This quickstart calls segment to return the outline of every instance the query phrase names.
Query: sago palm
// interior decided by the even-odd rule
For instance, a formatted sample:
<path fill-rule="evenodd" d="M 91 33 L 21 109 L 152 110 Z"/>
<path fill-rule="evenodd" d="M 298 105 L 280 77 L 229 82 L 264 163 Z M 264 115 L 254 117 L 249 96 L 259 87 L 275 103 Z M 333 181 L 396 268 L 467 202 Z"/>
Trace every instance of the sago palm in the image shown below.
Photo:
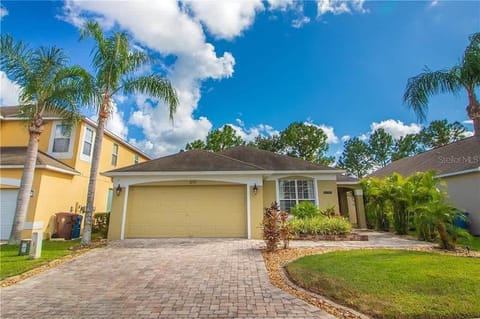
<path fill-rule="evenodd" d="M 81 39 L 92 38 L 95 44 L 92 54 L 92 66 L 95 71 L 95 91 L 99 100 L 98 111 L 98 117 L 95 141 L 93 152 L 88 189 L 84 230 L 81 244 L 85 246 L 90 245 L 92 220 L 96 183 L 99 170 L 99 163 L 102 147 L 105 124 L 111 114 L 113 98 L 118 92 L 126 95 L 134 93 L 141 93 L 164 100 L 169 107 L 170 117 L 172 119 L 178 103 L 176 92 L 168 80 L 157 74 L 138 75 L 139 71 L 151 62 L 151 58 L 144 52 L 131 50 L 128 36 L 121 32 L 116 32 L 109 36 L 105 36 L 98 23 L 89 21 L 85 24 L 81 31 Z"/>
<path fill-rule="evenodd" d="M 47 112 L 53 112 L 62 117 L 66 124 L 74 124 L 79 118 L 77 112 L 83 103 L 88 102 L 91 85 L 89 74 L 83 69 L 77 66 L 67 67 L 68 59 L 64 52 L 57 47 L 31 49 L 21 42 L 15 42 L 9 35 L 1 36 L 0 51 L 0 66 L 10 79 L 14 81 L 20 86 L 19 107 L 20 115 L 25 118 L 29 134 L 29 138 L 17 201 L 13 225 L 8 243 L 17 244 L 21 238 L 21 234 L 27 213 L 37 157 L 39 142 L 45 124 L 43 116 Z"/>
<path fill-rule="evenodd" d="M 480 104 L 476 96 L 475 91 L 480 85 L 480 33 L 475 33 L 470 38 L 470 42 L 465 51 L 461 63 L 447 70 L 432 71 L 426 67 L 425 72 L 409 79 L 405 91 L 403 99 L 405 103 L 411 107 L 417 115 L 420 120 L 425 120 L 428 107 L 428 101 L 430 96 L 440 93 L 456 93 L 462 90 L 466 90 L 468 97 L 468 103 L 466 110 L 469 118 L 473 121 L 474 127 L 474 134 L 480 137 Z"/>

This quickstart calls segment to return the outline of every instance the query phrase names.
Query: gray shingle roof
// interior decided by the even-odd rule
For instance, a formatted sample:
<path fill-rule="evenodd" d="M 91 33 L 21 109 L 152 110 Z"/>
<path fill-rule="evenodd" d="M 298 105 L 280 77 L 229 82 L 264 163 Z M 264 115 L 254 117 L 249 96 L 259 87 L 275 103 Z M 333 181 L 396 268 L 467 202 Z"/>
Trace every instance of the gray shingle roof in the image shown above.
<path fill-rule="evenodd" d="M 254 171 L 261 170 L 263 168 L 231 158 L 218 153 L 210 152 L 202 150 L 192 150 L 171 155 L 129 166 L 109 171 L 112 172 L 150 172 L 154 171 L 163 172 L 184 172 L 193 171 L 197 172 L 202 171 Z"/>
<path fill-rule="evenodd" d="M 404 176 L 407 176 L 417 172 L 423 172 L 429 170 L 435 170 L 439 175 L 464 171 L 466 170 L 475 169 L 480 167 L 480 137 L 473 136 L 441 147 L 439 147 L 411 157 L 408 157 L 395 161 L 369 175 L 381 178 L 392 174 L 396 172 Z"/>
<path fill-rule="evenodd" d="M 300 159 L 267 151 L 247 146 L 239 146 L 220 152 L 220 154 L 259 166 L 266 170 L 280 171 L 285 170 L 299 170 L 297 171 L 310 170 L 333 170 L 335 169 L 324 165 L 317 164 Z"/>
<path fill-rule="evenodd" d="M 19 166 L 24 165 L 26 151 L 28 147 L 0 147 L 0 166 Z M 47 165 L 55 168 L 64 170 L 73 174 L 80 174 L 76 170 L 69 166 L 61 162 L 47 154 L 39 150 L 36 163 L 37 166 L 43 166 Z"/>
<path fill-rule="evenodd" d="M 201 150 L 195 150 L 182 152 L 168 156 L 126 167 L 110 171 L 107 173 L 126 172 L 185 172 L 218 171 L 308 171 L 333 170 L 333 168 L 313 163 L 307 161 L 254 148 L 241 146 L 218 153 Z"/>

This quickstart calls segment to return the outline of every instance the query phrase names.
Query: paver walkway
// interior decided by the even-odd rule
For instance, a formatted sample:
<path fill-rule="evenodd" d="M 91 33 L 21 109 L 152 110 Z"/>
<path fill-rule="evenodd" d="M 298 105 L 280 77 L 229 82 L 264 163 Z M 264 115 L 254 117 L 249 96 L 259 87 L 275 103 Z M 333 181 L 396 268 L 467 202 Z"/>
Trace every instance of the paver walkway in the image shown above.
<path fill-rule="evenodd" d="M 410 239 L 404 236 L 399 236 L 391 233 L 371 231 L 363 231 L 355 230 L 355 233 L 368 235 L 369 239 L 368 241 L 306 241 L 300 240 L 291 242 L 290 247 L 294 248 L 305 247 L 325 247 L 366 248 L 395 248 L 418 247 L 431 247 L 436 245 L 436 243 L 421 241 Z"/>
<path fill-rule="evenodd" d="M 108 247 L 94 250 L 60 266 L 28 279 L 13 286 L 0 289 L 1 318 L 116 318 L 120 319 L 127 318 L 333 318 L 324 312 L 286 293 L 270 284 L 262 257 L 258 248 L 260 241 L 226 239 L 156 239 L 152 240 L 129 240 L 111 243 Z"/>

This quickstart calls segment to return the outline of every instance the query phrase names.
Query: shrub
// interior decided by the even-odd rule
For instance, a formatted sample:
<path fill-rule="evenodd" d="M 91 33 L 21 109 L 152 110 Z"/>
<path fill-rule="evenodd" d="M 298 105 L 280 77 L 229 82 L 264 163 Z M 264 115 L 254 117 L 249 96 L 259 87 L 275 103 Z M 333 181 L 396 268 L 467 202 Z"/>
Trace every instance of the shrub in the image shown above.
<path fill-rule="evenodd" d="M 263 239 L 265 240 L 267 251 L 271 252 L 277 250 L 279 241 L 283 241 L 284 245 L 284 248 L 288 248 L 289 242 L 292 236 L 291 226 L 288 220 L 288 213 L 284 211 L 280 211 L 278 207 L 277 203 L 272 203 L 271 207 L 265 209 L 262 225 L 263 229 Z"/>
<path fill-rule="evenodd" d="M 469 238 L 470 236 L 467 231 L 459 228 L 454 225 L 454 220 L 458 218 L 464 218 L 464 215 L 459 211 L 443 201 L 443 199 L 437 199 L 430 202 L 415 206 L 415 220 L 419 237 L 425 240 L 430 240 L 437 239 L 439 244 L 440 248 L 452 250 L 455 249 L 457 240 L 460 237 Z"/>
<path fill-rule="evenodd" d="M 280 211 L 280 238 L 284 244 L 282 248 L 286 249 L 289 247 L 289 243 L 290 241 L 293 237 L 293 233 L 291 225 L 288 219 L 288 213 L 285 211 Z"/>
<path fill-rule="evenodd" d="M 331 206 L 324 209 L 320 210 L 320 215 L 326 216 L 327 217 L 331 217 L 335 216 L 335 206 Z"/>
<path fill-rule="evenodd" d="M 339 217 L 328 218 L 319 216 L 316 217 L 300 219 L 296 218 L 290 221 L 291 226 L 293 232 L 297 234 L 320 235 L 344 235 L 352 233 L 352 227 L 350 223 L 343 218 Z"/>
<path fill-rule="evenodd" d="M 99 233 L 104 238 L 106 238 L 108 234 L 110 212 L 105 212 L 107 213 L 97 213 L 94 215 L 92 228 L 92 232 L 95 233 Z"/>
<path fill-rule="evenodd" d="M 319 209 L 314 203 L 307 201 L 303 201 L 296 205 L 291 209 L 291 214 L 297 218 L 301 219 L 308 218 L 316 217 L 320 215 L 320 213 Z"/>

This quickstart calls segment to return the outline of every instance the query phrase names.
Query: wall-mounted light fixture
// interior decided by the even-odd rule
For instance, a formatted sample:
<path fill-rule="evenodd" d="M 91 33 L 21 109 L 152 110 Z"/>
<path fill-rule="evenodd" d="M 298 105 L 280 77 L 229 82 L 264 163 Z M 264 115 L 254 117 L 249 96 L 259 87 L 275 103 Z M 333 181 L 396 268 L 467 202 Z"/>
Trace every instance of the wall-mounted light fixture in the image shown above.
<path fill-rule="evenodd" d="M 30 192 L 30 197 L 33 198 L 35 194 L 35 192 L 32 188 Z"/>
<path fill-rule="evenodd" d="M 256 195 L 258 190 L 258 188 L 256 184 L 256 182 L 253 187 L 253 191 L 254 195 Z"/>
<path fill-rule="evenodd" d="M 115 191 L 115 192 L 117 196 L 120 196 L 122 189 L 120 185 L 119 183 Z"/>

